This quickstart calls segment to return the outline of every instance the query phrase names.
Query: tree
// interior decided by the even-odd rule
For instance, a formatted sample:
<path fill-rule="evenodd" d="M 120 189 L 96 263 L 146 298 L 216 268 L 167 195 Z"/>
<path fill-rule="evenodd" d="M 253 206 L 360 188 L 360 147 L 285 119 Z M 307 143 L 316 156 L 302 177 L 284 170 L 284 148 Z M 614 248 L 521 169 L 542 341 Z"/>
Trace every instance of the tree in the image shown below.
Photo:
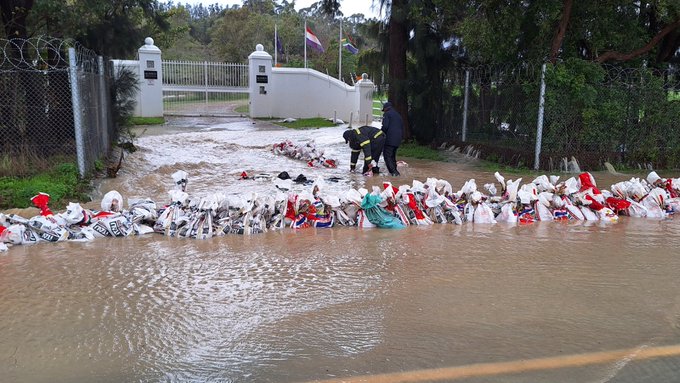
<path fill-rule="evenodd" d="M 17 38 L 24 39 L 28 37 L 27 25 L 26 21 L 31 10 L 34 4 L 34 0 L 3 0 L 0 4 L 0 9 L 2 13 L 2 20 L 5 36 L 8 39 Z"/>
<path fill-rule="evenodd" d="M 409 12 L 407 0 L 392 0 L 388 3 L 389 0 L 380 0 L 381 9 L 389 5 L 388 27 L 389 45 L 388 49 L 389 77 L 389 91 L 388 100 L 393 104 L 395 109 L 400 113 L 404 122 L 404 138 L 408 139 L 411 135 L 409 120 L 409 113 L 407 89 L 407 65 L 408 31 L 408 18 Z"/>
<path fill-rule="evenodd" d="M 249 8 L 243 7 L 239 9 L 231 9 L 226 11 L 221 19 L 216 23 L 215 27 L 212 31 L 213 47 L 216 51 L 222 60 L 230 62 L 244 62 L 248 56 L 255 48 L 256 44 L 270 42 L 273 46 L 272 40 L 269 36 L 273 36 L 273 23 L 268 15 L 253 13 Z"/>

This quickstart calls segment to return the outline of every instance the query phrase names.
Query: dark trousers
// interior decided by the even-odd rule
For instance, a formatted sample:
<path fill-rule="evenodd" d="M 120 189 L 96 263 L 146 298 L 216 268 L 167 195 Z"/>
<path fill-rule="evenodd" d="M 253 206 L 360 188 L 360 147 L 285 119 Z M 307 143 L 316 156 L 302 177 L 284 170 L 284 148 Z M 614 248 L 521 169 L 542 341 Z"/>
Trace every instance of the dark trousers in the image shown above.
<path fill-rule="evenodd" d="M 393 146 L 385 145 L 383 151 L 383 155 L 386 166 L 390 174 L 399 174 L 397 169 L 396 158 L 396 153 L 399 146 Z"/>
<path fill-rule="evenodd" d="M 375 161 L 376 165 L 371 171 L 375 174 L 379 174 L 379 169 L 378 164 L 381 156 L 383 152 L 383 147 L 385 138 L 381 136 L 377 137 L 379 138 L 374 138 L 371 142 L 371 156 L 373 161 Z M 362 172 L 365 173 L 368 169 L 366 163 Z"/>

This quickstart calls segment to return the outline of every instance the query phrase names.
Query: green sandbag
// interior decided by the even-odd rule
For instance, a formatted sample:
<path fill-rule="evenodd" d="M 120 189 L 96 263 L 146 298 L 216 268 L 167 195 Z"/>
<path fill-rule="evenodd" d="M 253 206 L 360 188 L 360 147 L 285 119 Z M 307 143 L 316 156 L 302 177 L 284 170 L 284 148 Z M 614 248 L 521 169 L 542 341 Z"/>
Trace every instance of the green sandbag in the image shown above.
<path fill-rule="evenodd" d="M 370 222 L 378 227 L 398 229 L 405 227 L 399 219 L 391 214 L 381 207 L 379 205 L 381 197 L 367 193 L 362 200 L 361 206 L 364 211 L 366 216 Z"/>

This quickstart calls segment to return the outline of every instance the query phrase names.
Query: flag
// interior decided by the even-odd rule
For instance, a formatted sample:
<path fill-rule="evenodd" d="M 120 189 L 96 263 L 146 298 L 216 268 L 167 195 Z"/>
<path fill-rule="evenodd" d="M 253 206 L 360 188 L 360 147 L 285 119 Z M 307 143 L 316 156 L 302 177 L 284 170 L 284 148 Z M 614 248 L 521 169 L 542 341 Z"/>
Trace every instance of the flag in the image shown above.
<path fill-rule="evenodd" d="M 306 30 L 306 44 L 320 52 L 324 52 L 324 50 L 319 40 L 313 32 L 307 27 Z"/>
<path fill-rule="evenodd" d="M 343 38 L 341 41 L 343 47 L 347 49 L 350 53 L 355 55 L 358 53 L 358 49 L 350 42 L 346 40 L 348 39 Z"/>
<path fill-rule="evenodd" d="M 280 38 L 277 33 L 276 40 L 276 48 L 278 53 L 282 55 L 286 54 L 285 53 L 284 50 L 283 45 Z"/>

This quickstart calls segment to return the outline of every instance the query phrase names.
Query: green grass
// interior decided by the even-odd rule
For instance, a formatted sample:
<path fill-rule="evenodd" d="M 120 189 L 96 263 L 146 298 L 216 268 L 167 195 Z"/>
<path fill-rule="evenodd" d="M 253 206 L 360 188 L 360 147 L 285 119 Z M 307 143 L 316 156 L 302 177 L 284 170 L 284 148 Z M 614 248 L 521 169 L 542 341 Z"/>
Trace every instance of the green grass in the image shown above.
<path fill-rule="evenodd" d="M 324 127 L 331 127 L 336 126 L 334 123 L 324 118 L 309 118 L 305 119 L 298 119 L 294 122 L 286 123 L 288 122 L 284 122 L 272 121 L 278 125 L 293 129 L 310 129 Z"/>
<path fill-rule="evenodd" d="M 162 125 L 166 122 L 165 121 L 164 117 L 133 117 L 132 116 L 131 121 L 133 125 Z"/>
<path fill-rule="evenodd" d="M 372 106 L 373 108 L 373 113 L 372 113 L 374 118 L 383 116 L 382 115 L 382 106 L 385 101 L 379 100 L 381 99 L 375 99 L 374 97 Z"/>
<path fill-rule="evenodd" d="M 444 161 L 445 159 L 444 155 L 437 150 L 410 141 L 403 143 L 400 147 L 399 145 L 398 154 L 399 156 L 436 161 Z"/>
<path fill-rule="evenodd" d="M 249 114 L 249 106 L 247 103 L 246 105 L 242 105 L 235 108 L 234 111 L 238 113 L 246 115 Z"/>
<path fill-rule="evenodd" d="M 0 209 L 17 208 L 23 208 L 32 206 L 31 198 L 41 192 L 48 193 L 51 197 L 50 208 L 57 209 L 63 208 L 68 202 L 75 200 L 87 200 L 84 192 L 89 186 L 87 181 L 80 180 L 78 170 L 75 164 L 71 163 L 62 163 L 55 166 L 47 172 L 25 178 L 13 177 L 4 177 L 0 178 Z"/>
<path fill-rule="evenodd" d="M 525 166 L 518 167 L 505 165 L 490 161 L 486 160 L 480 160 L 480 168 L 486 171 L 491 173 L 498 172 L 502 174 L 508 173 L 518 175 L 535 175 L 537 176 L 546 172 L 542 171 L 536 171 Z"/>
<path fill-rule="evenodd" d="M 680 91 L 669 91 L 668 94 L 668 100 L 671 101 L 680 101 Z"/>

